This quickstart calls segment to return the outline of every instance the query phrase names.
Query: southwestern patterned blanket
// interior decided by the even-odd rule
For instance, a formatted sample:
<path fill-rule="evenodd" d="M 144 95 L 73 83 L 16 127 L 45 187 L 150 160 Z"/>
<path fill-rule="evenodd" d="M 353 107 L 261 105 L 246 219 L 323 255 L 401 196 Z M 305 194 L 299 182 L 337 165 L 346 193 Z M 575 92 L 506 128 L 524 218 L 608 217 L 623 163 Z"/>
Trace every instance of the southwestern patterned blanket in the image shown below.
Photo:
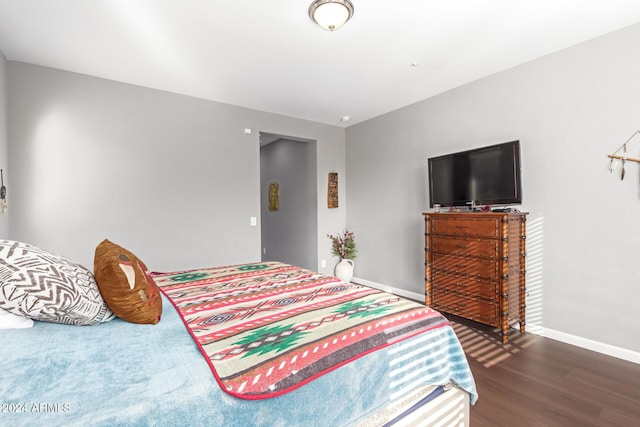
<path fill-rule="evenodd" d="M 245 399 L 265 399 L 287 393 L 320 376 L 368 353 L 429 330 L 448 325 L 448 321 L 436 311 L 406 299 L 357 284 L 343 282 L 336 278 L 278 262 L 257 263 L 177 272 L 152 274 L 158 286 L 177 309 L 222 389 L 233 396 Z"/>

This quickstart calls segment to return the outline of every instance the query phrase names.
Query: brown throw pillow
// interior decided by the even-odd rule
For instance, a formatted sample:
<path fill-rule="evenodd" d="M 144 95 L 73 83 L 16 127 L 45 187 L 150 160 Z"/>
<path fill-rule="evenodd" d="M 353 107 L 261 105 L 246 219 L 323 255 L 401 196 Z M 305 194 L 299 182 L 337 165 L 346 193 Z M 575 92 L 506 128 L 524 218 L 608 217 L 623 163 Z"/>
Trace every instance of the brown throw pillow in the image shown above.
<path fill-rule="evenodd" d="M 149 274 L 146 266 L 136 255 L 116 244 L 106 239 L 96 247 L 94 262 L 94 275 L 101 293 L 108 307 L 119 317 L 132 323 L 149 324 L 156 324 L 160 319 L 162 311 L 162 302 L 159 289 Z"/>

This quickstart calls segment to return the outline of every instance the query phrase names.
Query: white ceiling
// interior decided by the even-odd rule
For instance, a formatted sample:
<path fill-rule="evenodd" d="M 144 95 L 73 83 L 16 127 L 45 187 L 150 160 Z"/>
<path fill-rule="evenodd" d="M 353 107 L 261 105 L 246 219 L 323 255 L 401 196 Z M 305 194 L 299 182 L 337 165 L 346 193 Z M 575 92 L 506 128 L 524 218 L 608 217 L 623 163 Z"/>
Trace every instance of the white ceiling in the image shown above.
<path fill-rule="evenodd" d="M 51 67 L 339 126 L 348 126 L 399 108 L 486 76 L 640 21 L 640 0 L 352 0 L 356 11 L 352 20 L 336 32 L 328 32 L 315 25 L 307 15 L 309 0 L 0 0 L 0 49 L 8 59 Z M 350 115 L 351 121 L 341 122 L 340 117 Z"/>

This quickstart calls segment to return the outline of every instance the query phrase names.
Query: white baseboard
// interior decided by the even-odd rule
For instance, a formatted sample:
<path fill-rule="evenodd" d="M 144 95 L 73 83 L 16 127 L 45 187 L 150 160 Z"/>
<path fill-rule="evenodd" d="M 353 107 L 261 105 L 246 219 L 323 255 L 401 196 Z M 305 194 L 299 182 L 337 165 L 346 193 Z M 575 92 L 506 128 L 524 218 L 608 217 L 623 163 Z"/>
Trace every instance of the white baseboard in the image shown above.
<path fill-rule="evenodd" d="M 547 328 L 543 328 L 541 335 L 545 337 L 573 345 L 600 353 L 635 363 L 640 364 L 640 352 L 634 351 L 600 342 L 562 332 Z"/>
<path fill-rule="evenodd" d="M 351 282 L 367 286 L 389 293 L 391 293 L 405 297 L 413 300 L 425 302 L 425 295 L 408 291 L 390 286 L 384 285 L 374 282 L 366 280 L 361 278 L 353 277 Z"/>
<path fill-rule="evenodd" d="M 638 352 L 577 336 L 547 328 L 537 325 L 527 324 L 527 332 L 539 335 L 572 345 L 635 363 L 640 364 L 640 352 Z M 417 293 L 374 282 L 360 278 L 354 277 L 351 282 L 360 284 L 415 300 L 420 301 L 424 301 L 424 294 Z"/>

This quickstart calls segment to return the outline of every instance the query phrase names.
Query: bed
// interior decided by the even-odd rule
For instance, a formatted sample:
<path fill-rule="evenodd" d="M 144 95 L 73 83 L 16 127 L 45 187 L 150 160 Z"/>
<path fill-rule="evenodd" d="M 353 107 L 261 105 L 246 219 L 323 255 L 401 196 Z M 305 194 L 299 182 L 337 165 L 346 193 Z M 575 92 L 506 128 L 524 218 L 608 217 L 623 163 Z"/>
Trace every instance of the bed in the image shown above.
<path fill-rule="evenodd" d="M 296 426 L 469 425 L 469 407 L 477 398 L 474 381 L 460 344 L 446 318 L 420 304 L 396 296 L 283 263 L 263 262 L 194 270 L 151 274 L 161 294 L 162 318 L 155 324 L 136 324 L 117 318 L 88 326 L 36 321 L 33 327 L 0 331 L 2 368 L 0 372 L 0 425 L 85 425 Z M 250 334 L 254 323 L 277 333 L 276 348 L 244 339 L 238 334 Z M 314 345 L 334 342 L 338 349 L 310 358 Z M 286 359 L 295 361 L 287 375 L 271 375 Z M 293 338 L 281 325 L 306 326 Z M 366 340 L 352 337 L 369 328 L 374 330 Z M 324 329 L 333 331 L 317 335 L 309 329 Z M 276 324 L 262 324 L 267 317 L 276 319 Z M 261 381 L 266 376 L 277 377 L 276 381 Z M 340 322 L 351 317 L 351 326 Z M 384 318 L 376 324 L 373 315 Z"/>

